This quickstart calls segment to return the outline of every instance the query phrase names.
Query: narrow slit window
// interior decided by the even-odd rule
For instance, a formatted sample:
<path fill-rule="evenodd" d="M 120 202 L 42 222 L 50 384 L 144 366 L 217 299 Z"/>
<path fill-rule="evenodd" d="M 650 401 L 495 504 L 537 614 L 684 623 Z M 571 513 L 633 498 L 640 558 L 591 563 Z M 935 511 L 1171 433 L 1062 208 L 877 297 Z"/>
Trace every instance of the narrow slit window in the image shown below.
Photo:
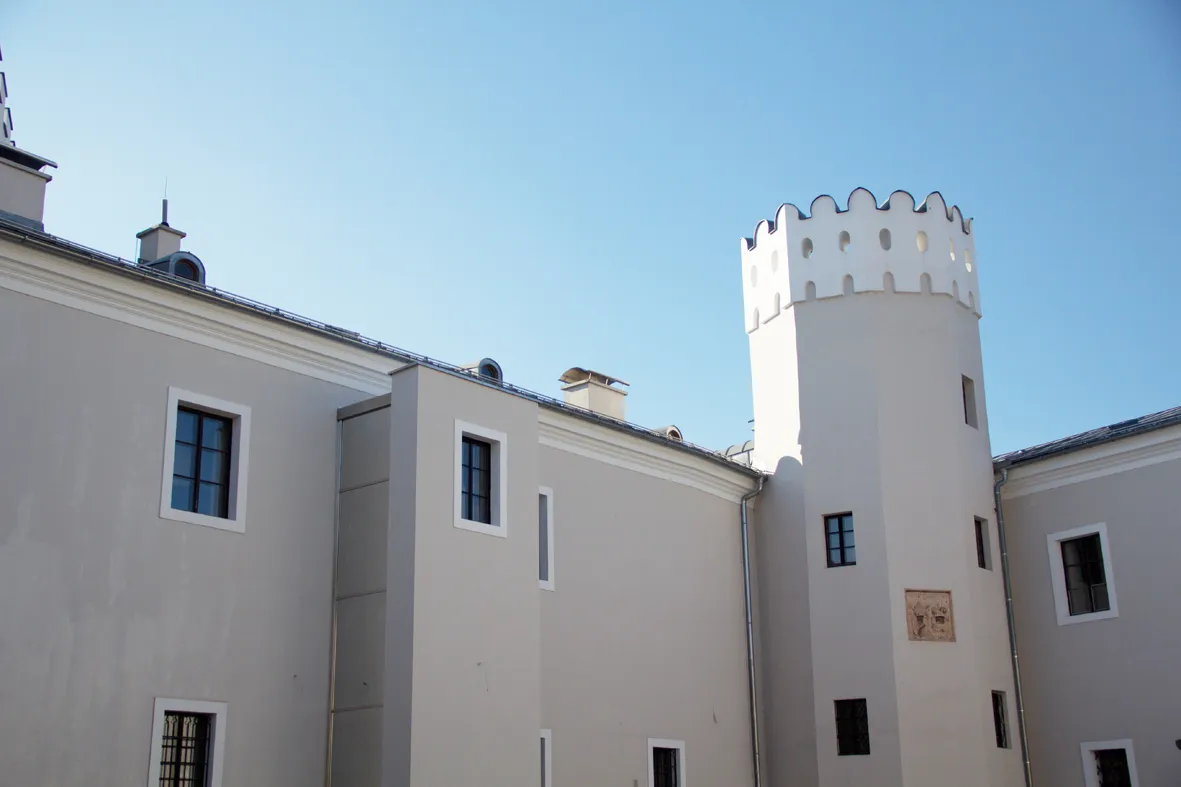
<path fill-rule="evenodd" d="M 962 388 L 963 408 L 965 423 L 974 428 L 978 428 L 976 396 L 974 381 L 970 378 L 966 376 L 962 376 Z"/>
<path fill-rule="evenodd" d="M 554 545 L 553 522 L 553 491 L 547 488 L 541 488 L 538 497 L 538 572 L 539 586 L 546 590 L 554 591 Z"/>
<path fill-rule="evenodd" d="M 984 519 L 977 517 L 974 520 L 975 538 L 978 568 L 992 570 L 992 565 L 991 548 L 990 544 L 988 522 Z"/>
<path fill-rule="evenodd" d="M 492 524 L 491 484 L 492 464 L 492 447 L 490 443 L 464 435 L 462 442 L 462 479 L 461 502 L 463 519 L 488 525 Z"/>
<path fill-rule="evenodd" d="M 998 748 L 1011 748 L 1008 726 L 1006 692 L 992 691 L 992 705 L 996 743 Z"/>

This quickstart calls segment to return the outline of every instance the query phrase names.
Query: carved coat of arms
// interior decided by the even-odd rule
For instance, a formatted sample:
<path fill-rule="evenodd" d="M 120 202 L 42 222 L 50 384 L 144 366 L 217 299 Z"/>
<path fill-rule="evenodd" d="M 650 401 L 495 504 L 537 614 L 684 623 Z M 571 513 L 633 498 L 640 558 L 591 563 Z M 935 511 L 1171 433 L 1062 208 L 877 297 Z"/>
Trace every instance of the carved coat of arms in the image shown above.
<path fill-rule="evenodd" d="M 905 591 L 908 632 L 911 641 L 955 642 L 955 633 L 951 592 L 944 590 L 909 590 Z"/>

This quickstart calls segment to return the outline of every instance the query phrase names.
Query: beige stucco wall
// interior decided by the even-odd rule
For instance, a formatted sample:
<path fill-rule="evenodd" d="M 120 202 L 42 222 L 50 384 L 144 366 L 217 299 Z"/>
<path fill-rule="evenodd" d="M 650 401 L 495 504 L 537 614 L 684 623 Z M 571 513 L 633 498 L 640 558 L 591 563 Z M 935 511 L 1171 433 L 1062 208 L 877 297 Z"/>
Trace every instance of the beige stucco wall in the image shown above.
<path fill-rule="evenodd" d="M 963 785 L 1013 785 L 1021 781 L 1017 750 L 998 750 L 993 737 L 990 690 L 1012 693 L 1000 574 L 976 567 L 973 516 L 991 518 L 991 474 L 976 314 L 945 295 L 866 293 L 794 304 L 751 334 L 756 426 L 755 464 L 776 471 L 759 511 L 763 658 L 769 665 L 765 679 L 771 784 L 940 785 L 951 770 Z M 957 643 L 910 642 L 904 604 L 906 588 L 952 590 Z M 871 756 L 837 756 L 834 699 L 866 697 L 868 701 Z M 856 567 L 827 568 L 823 516 L 853 511 L 858 556 Z M 965 425 L 960 388 L 962 374 L 976 381 L 980 429 Z M 811 719 L 803 719 L 794 689 L 809 677 L 813 688 Z M 771 577 L 769 568 L 792 565 L 807 575 L 806 589 L 787 576 Z M 814 759 L 778 755 L 776 746 L 805 747 L 814 741 Z M 799 631 L 810 632 L 810 654 L 800 659 Z M 796 681 L 777 680 L 778 664 L 798 673 Z"/>
<path fill-rule="evenodd" d="M 1181 754 L 1173 742 L 1181 736 L 1181 618 L 1176 561 L 1181 552 L 1181 460 L 1175 459 L 1035 492 L 1021 493 L 1022 482 L 1041 462 L 1013 470 L 1003 500 L 1008 540 L 1033 775 L 1036 785 L 1084 785 L 1080 743 L 1132 739 L 1140 787 L 1171 787 L 1181 773 Z M 1119 617 L 1058 626 L 1046 544 L 1048 534 L 1106 522 L 1112 571 L 1108 581 L 1116 587 Z M 1071 455 L 1079 465 L 1118 447 L 1117 443 Z M 1174 427 L 1174 441 L 1181 431 Z"/>
<path fill-rule="evenodd" d="M 741 542 L 738 504 L 687 486 L 550 446 L 540 451 L 540 484 L 554 489 L 554 591 L 537 590 L 541 604 L 542 726 L 553 731 L 553 778 L 555 784 L 648 785 L 647 738 L 684 740 L 686 784 L 746 786 L 753 782 L 750 734 Z M 533 587 L 537 589 L 536 558 L 532 565 Z"/>
<path fill-rule="evenodd" d="M 327 725 L 337 408 L 365 397 L 356 391 L 17 293 L 0 289 L 0 583 L 0 760 L 5 784 L 83 785 L 144 783 L 147 775 L 155 696 L 228 701 L 225 784 L 322 785 Z M 170 385 L 252 407 L 248 516 L 244 535 L 159 518 L 167 398 Z"/>

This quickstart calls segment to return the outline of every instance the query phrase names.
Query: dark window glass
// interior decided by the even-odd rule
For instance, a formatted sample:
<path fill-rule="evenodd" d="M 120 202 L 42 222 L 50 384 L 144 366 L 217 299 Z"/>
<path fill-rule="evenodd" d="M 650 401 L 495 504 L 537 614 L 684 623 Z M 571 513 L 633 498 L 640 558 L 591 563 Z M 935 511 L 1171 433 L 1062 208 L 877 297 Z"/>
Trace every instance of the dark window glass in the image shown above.
<path fill-rule="evenodd" d="M 824 517 L 827 549 L 827 558 L 829 567 L 856 565 L 856 548 L 854 535 L 853 516 L 850 512 L 845 514 L 829 515 Z"/>
<path fill-rule="evenodd" d="M 652 751 L 653 761 L 653 779 L 654 787 L 681 787 L 680 775 L 679 750 L 674 748 L 654 747 Z"/>
<path fill-rule="evenodd" d="M 1010 748 L 1009 737 L 1007 723 L 1007 715 L 1006 696 L 1004 692 L 992 691 L 992 705 L 996 743 L 999 748 Z"/>
<path fill-rule="evenodd" d="M 178 411 L 177 419 L 171 504 L 173 508 L 222 518 L 228 518 L 232 425 L 231 419 L 181 407 Z"/>
<path fill-rule="evenodd" d="M 1061 547 L 1069 611 L 1071 616 L 1109 610 L 1110 606 L 1107 588 L 1100 537 L 1098 533 L 1061 542 Z"/>
<path fill-rule="evenodd" d="M 165 711 L 160 764 L 159 787 L 207 787 L 210 770 L 212 717 L 206 714 L 197 714 Z"/>
<path fill-rule="evenodd" d="M 539 503 L 539 580 L 548 582 L 550 569 L 549 564 L 549 527 L 547 497 L 543 494 L 538 497 Z"/>
<path fill-rule="evenodd" d="M 978 428 L 977 414 L 976 409 L 976 398 L 973 380 L 965 376 L 962 379 L 962 391 L 965 423 L 975 428 Z"/>
<path fill-rule="evenodd" d="M 192 281 L 198 281 L 199 278 L 196 267 L 191 263 L 186 261 L 178 261 L 174 267 L 174 275 Z"/>
<path fill-rule="evenodd" d="M 492 525 L 491 506 L 492 447 L 490 443 L 464 435 L 462 445 L 461 496 L 462 518 L 472 521 Z"/>
<path fill-rule="evenodd" d="M 1098 777 L 1100 787 L 1131 787 L 1131 779 L 1126 749 L 1095 750 L 1094 756 Z"/>
<path fill-rule="evenodd" d="M 866 698 L 838 700 L 834 701 L 837 728 L 838 754 L 842 756 L 870 754 L 870 746 Z"/>
<path fill-rule="evenodd" d="M 546 761 L 547 757 L 546 744 L 546 739 L 542 736 L 540 739 L 540 766 L 541 776 L 540 783 L 541 787 L 548 787 L 546 776 Z"/>
<path fill-rule="evenodd" d="M 981 569 L 991 569 L 990 551 L 988 537 L 988 528 L 987 521 L 976 517 L 974 526 L 975 530 L 976 546 L 978 565 Z"/>

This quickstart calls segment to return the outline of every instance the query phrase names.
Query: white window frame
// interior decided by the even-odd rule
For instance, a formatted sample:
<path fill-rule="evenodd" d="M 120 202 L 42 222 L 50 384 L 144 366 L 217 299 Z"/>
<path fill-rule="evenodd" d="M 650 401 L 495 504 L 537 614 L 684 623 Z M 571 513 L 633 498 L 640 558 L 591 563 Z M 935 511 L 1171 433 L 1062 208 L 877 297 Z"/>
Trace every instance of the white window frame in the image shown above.
<path fill-rule="evenodd" d="M 648 761 L 648 787 L 655 787 L 654 762 L 654 748 L 663 748 L 676 749 L 678 753 L 678 766 L 679 783 L 676 787 L 686 787 L 687 782 L 686 771 L 685 741 L 681 740 L 649 738 L 647 743 Z"/>
<path fill-rule="evenodd" d="M 553 752 L 553 738 L 551 729 L 540 729 L 540 739 L 545 740 L 545 756 L 544 769 L 545 787 L 553 787 L 552 776 Z"/>
<path fill-rule="evenodd" d="M 1106 523 L 1096 523 L 1046 535 L 1057 622 L 1059 626 L 1119 617 L 1117 597 Z M 1099 534 L 1110 609 L 1077 615 L 1071 615 L 1068 601 L 1061 543 L 1073 539 L 1094 534 Z"/>
<path fill-rule="evenodd" d="M 506 539 L 508 535 L 507 496 L 508 481 L 507 435 L 500 431 L 456 419 L 455 424 L 454 478 L 454 527 Z M 464 435 L 488 442 L 492 447 L 492 469 L 490 485 L 492 494 L 491 509 L 492 524 L 487 524 L 466 519 L 462 515 L 462 448 Z"/>
<path fill-rule="evenodd" d="M 1100 787 L 1094 752 L 1098 750 L 1117 749 L 1124 749 L 1126 752 L 1129 770 L 1129 774 L 1132 787 L 1139 787 L 1138 773 L 1136 767 L 1132 739 L 1121 739 L 1109 741 L 1083 743 L 1080 745 L 1085 783 L 1085 787 Z"/>
<path fill-rule="evenodd" d="M 555 591 L 555 560 L 554 531 L 554 493 L 552 488 L 541 486 L 538 494 L 546 499 L 547 556 L 548 580 L 539 580 L 539 587 L 544 590 Z"/>
<path fill-rule="evenodd" d="M 152 731 L 151 756 L 149 765 L 147 787 L 158 787 L 160 780 L 160 773 L 165 711 L 206 714 L 213 716 L 211 764 L 208 787 L 222 787 L 228 704 L 224 702 L 204 701 L 155 697 Z"/>
<path fill-rule="evenodd" d="M 169 386 L 168 393 L 163 468 L 161 487 L 160 518 L 240 533 L 245 533 L 246 520 L 251 422 L 251 410 L 249 406 L 231 402 Z M 175 509 L 171 506 L 178 407 L 183 406 L 227 418 L 232 422 L 230 479 L 228 517 L 224 518 Z"/>

